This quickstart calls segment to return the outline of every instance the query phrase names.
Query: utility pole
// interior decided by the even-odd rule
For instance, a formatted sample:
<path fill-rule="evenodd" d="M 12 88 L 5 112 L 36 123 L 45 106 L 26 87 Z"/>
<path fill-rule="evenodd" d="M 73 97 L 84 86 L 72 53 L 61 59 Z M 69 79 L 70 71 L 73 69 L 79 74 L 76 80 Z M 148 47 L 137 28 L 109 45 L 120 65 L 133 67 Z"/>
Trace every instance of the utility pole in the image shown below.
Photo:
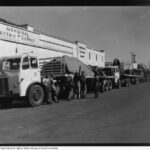
<path fill-rule="evenodd" d="M 136 63 L 135 56 L 136 56 L 133 52 L 129 52 L 131 53 L 131 58 L 132 70 L 133 68 L 133 63 Z"/>

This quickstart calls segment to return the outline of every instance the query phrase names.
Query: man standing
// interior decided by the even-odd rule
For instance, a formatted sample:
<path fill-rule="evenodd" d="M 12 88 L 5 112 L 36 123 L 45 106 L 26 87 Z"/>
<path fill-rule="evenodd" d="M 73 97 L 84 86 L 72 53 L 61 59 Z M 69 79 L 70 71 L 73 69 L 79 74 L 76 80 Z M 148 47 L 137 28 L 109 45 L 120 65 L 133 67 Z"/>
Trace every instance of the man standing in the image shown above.
<path fill-rule="evenodd" d="M 70 101 L 73 97 L 74 94 L 73 89 L 73 81 L 72 76 L 68 76 L 66 82 L 66 91 L 67 99 Z"/>
<path fill-rule="evenodd" d="M 74 80 L 74 92 L 77 97 L 77 99 L 80 99 L 80 93 L 81 89 L 80 91 L 81 87 L 80 80 L 80 76 L 78 72 L 76 71 L 74 75 L 73 82 Z"/>
<path fill-rule="evenodd" d="M 51 85 L 50 76 L 46 74 L 42 80 L 42 82 L 46 89 L 46 94 L 47 102 L 51 104 L 54 102 L 52 102 L 51 91 Z"/>
<path fill-rule="evenodd" d="M 96 70 L 94 70 L 94 96 L 95 94 L 94 98 L 97 98 L 98 96 L 98 87 L 99 83 L 98 76 L 98 71 Z"/>
<path fill-rule="evenodd" d="M 51 95 L 53 96 L 51 96 L 53 101 L 57 103 L 59 102 L 57 98 L 58 94 L 57 87 L 56 89 L 54 78 L 54 74 L 50 74 L 51 90 Z"/>
<path fill-rule="evenodd" d="M 84 70 L 83 72 L 82 70 L 80 79 L 81 85 L 81 93 L 83 98 L 87 98 L 85 96 L 86 92 L 85 94 L 86 90 L 86 84 Z"/>

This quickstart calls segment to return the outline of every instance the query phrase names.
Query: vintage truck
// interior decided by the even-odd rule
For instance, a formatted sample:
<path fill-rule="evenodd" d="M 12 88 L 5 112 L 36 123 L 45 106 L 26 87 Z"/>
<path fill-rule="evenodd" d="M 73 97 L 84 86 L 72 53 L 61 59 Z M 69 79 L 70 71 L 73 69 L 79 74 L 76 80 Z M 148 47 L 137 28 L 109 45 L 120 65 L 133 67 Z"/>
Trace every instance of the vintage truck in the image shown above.
<path fill-rule="evenodd" d="M 84 64 L 76 58 L 66 56 L 62 57 L 50 58 L 44 58 L 40 59 L 32 53 L 27 53 L 25 54 L 6 57 L 1 58 L 0 62 L 1 66 L 0 71 L 0 103 L 6 105 L 6 106 L 10 105 L 13 101 L 14 100 L 20 100 L 25 98 L 29 103 L 32 106 L 38 106 L 42 104 L 45 98 L 45 87 L 41 82 L 43 77 L 46 72 L 46 74 L 50 73 L 54 73 L 56 81 L 57 80 L 62 80 L 70 76 L 73 76 L 74 71 L 76 71 L 80 65 L 85 72 L 86 78 L 89 79 L 93 77 L 94 73 Z M 68 70 L 66 69 L 70 69 L 70 71 Z"/>

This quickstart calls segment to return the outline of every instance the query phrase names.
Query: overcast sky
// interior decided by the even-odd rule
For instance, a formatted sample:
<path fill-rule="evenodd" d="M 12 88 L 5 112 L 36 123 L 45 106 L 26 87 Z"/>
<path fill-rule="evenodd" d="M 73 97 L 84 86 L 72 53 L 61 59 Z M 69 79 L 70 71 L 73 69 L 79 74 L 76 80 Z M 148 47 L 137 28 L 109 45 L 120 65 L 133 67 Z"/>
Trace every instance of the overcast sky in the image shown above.
<path fill-rule="evenodd" d="M 86 44 L 91 48 L 100 49 L 106 49 L 106 61 L 111 61 L 115 58 L 118 58 L 122 61 L 128 61 L 131 59 L 130 52 L 134 52 L 136 55 L 136 59 L 138 63 L 143 62 L 147 64 L 148 61 L 150 61 L 150 6 L 133 6 L 126 7 L 122 6 L 116 7 L 111 6 L 107 7 L 102 6 L 100 7 L 64 7 L 61 6 L 57 7 L 0 7 L 0 18 L 1 18 L 15 22 L 19 24 L 24 24 L 26 23 L 33 26 L 37 29 L 60 37 L 74 41 L 77 40 L 82 42 Z"/>

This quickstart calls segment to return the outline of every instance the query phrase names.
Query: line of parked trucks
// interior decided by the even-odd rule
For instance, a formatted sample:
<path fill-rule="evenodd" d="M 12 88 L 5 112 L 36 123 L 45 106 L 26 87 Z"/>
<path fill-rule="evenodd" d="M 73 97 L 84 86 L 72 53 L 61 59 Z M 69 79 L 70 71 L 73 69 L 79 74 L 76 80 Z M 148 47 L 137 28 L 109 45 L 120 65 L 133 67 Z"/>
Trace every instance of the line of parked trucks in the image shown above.
<path fill-rule="evenodd" d="M 95 68 L 98 72 L 99 82 L 99 90 L 103 92 L 110 90 L 114 88 L 121 88 L 122 85 L 127 87 L 133 84 L 137 84 L 148 80 L 144 75 L 143 70 L 138 69 L 126 70 L 121 71 L 120 66 L 107 66 L 104 68 L 100 68 L 87 66 L 76 58 L 66 56 L 50 58 L 39 58 L 32 53 L 27 53 L 27 54 L 5 57 L 2 58 L 0 64 L 1 64 L 0 73 L 0 103 L 6 106 L 10 106 L 13 100 L 20 100 L 25 98 L 31 106 L 39 106 L 45 101 L 46 97 L 46 92 L 45 87 L 42 83 L 42 79 L 45 74 L 49 74 L 53 73 L 55 77 L 56 83 L 60 90 L 62 95 L 65 90 L 66 82 L 68 77 L 73 77 L 74 73 L 80 68 L 85 71 L 86 81 L 87 92 L 91 92 L 93 90 L 93 86 L 94 72 Z"/>

